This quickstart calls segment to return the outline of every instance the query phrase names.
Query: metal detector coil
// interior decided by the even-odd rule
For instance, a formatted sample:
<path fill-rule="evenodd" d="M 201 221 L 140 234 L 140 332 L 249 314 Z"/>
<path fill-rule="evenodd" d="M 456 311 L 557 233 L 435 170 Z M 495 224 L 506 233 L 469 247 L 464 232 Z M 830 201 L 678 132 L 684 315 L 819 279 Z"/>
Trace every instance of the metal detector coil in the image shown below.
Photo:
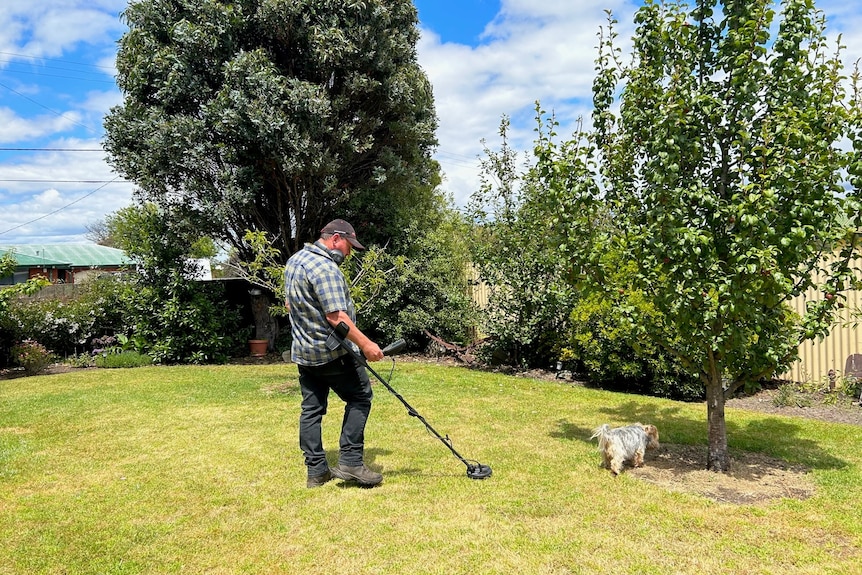
<path fill-rule="evenodd" d="M 430 432 L 442 442 L 467 468 L 466 475 L 472 479 L 486 479 L 492 475 L 491 467 L 472 460 L 468 460 L 461 456 L 452 446 L 448 436 L 444 437 L 439 434 L 391 385 L 370 366 L 365 357 L 345 341 L 350 328 L 345 322 L 340 322 L 331 333 L 326 342 L 326 348 L 333 350 L 343 347 L 362 365 L 372 373 L 407 409 L 409 415 L 420 420 Z M 381 350 L 384 355 L 393 355 L 404 349 L 406 342 L 401 338 Z"/>
<path fill-rule="evenodd" d="M 492 472 L 491 468 L 487 465 L 478 463 L 474 465 L 472 464 L 467 464 L 467 476 L 472 479 L 483 479 L 487 478 L 491 476 Z"/>

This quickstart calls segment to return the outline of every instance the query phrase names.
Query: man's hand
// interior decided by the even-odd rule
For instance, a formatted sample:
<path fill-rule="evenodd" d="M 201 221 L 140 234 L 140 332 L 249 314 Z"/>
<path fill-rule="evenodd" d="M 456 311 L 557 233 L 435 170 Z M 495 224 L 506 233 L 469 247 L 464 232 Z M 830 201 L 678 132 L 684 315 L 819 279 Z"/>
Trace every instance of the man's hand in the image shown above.
<path fill-rule="evenodd" d="M 377 344 L 372 341 L 368 340 L 367 344 L 360 349 L 367 360 L 372 362 L 379 361 L 383 359 L 384 355 L 381 349 Z"/>
<path fill-rule="evenodd" d="M 347 314 L 343 311 L 335 311 L 327 314 L 326 319 L 334 328 L 338 326 L 342 323 L 347 327 L 347 339 L 351 341 L 358 346 L 365 357 L 367 361 L 380 361 L 383 357 L 383 353 L 378 345 L 371 340 L 361 332 Z"/>

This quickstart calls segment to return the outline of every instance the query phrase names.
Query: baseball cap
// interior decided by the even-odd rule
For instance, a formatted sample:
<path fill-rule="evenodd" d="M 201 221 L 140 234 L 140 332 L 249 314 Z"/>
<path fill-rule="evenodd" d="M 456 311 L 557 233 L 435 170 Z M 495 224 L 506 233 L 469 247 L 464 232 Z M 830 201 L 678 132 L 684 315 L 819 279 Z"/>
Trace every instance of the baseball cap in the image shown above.
<path fill-rule="evenodd" d="M 363 251 L 365 248 L 358 240 L 353 226 L 344 220 L 340 219 L 335 219 L 326 225 L 321 231 L 321 235 L 328 234 L 338 234 L 345 239 L 354 247 Z"/>

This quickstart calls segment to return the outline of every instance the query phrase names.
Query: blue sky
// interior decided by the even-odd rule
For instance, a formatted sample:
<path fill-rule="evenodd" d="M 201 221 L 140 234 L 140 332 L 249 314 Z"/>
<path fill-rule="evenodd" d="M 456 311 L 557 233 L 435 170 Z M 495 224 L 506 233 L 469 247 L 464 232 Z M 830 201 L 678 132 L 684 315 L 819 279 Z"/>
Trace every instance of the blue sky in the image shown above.
<path fill-rule="evenodd" d="M 85 243 L 86 226 L 131 203 L 131 185 L 111 171 L 99 146 L 103 136 L 102 119 L 110 107 L 122 101 L 114 80 L 116 43 L 126 29 L 119 16 L 128 0 L 1 0 L 0 5 L 0 211 L 0 244 Z M 461 206 L 478 186 L 479 162 L 483 139 L 494 148 L 502 115 L 512 117 L 512 142 L 520 149 L 528 149 L 533 139 L 533 106 L 537 99 L 562 122 L 561 135 L 570 132 L 579 116 L 588 116 L 597 31 L 605 22 L 605 9 L 611 9 L 619 21 L 620 40 L 631 37 L 634 0 L 416 0 L 421 30 L 418 57 L 433 85 L 439 122 L 437 158 L 445 171 L 444 187 Z M 862 8 L 856 2 L 822 0 L 816 4 L 826 13 L 831 35 L 843 34 L 848 64 L 862 54 Z"/>

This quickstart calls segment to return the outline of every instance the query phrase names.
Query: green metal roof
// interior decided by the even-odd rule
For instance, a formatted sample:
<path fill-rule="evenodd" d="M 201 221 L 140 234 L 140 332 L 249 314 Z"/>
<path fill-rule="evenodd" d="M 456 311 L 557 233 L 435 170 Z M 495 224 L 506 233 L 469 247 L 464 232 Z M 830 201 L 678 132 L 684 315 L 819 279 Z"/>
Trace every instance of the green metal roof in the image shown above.
<path fill-rule="evenodd" d="M 43 265 L 53 267 L 61 266 L 76 267 L 103 267 L 133 265 L 135 262 L 121 250 L 94 244 L 58 244 L 54 245 L 36 244 L 28 245 L 0 246 L 0 252 L 5 253 L 11 252 L 12 257 L 17 261 L 19 266 L 38 266 Z"/>
<path fill-rule="evenodd" d="M 0 248 L 0 255 L 10 254 L 16 262 L 18 267 L 48 267 L 55 268 L 59 267 L 64 268 L 68 268 L 72 265 L 68 262 L 62 262 L 15 252 L 9 251 L 5 248 Z"/>

